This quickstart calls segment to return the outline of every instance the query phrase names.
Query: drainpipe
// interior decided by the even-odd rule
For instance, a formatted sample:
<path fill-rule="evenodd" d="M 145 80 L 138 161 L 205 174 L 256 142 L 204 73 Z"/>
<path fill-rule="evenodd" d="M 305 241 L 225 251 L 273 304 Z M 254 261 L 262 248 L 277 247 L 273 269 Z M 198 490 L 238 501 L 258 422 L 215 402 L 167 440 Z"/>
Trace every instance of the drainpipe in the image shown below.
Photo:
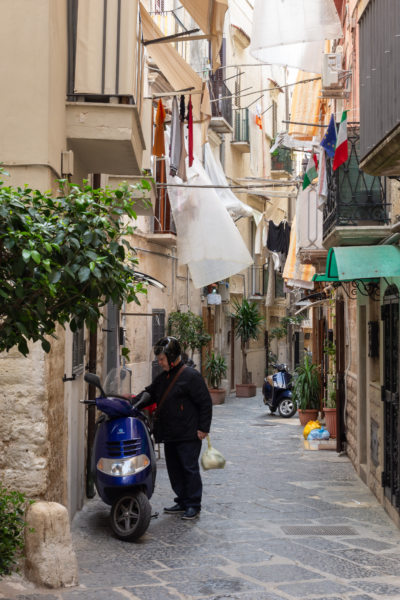
<path fill-rule="evenodd" d="M 95 432 L 95 417 L 96 407 L 93 405 L 89 405 L 88 410 L 87 446 L 86 469 L 86 494 L 87 498 L 93 498 L 95 494 L 95 490 L 94 483 L 91 472 L 91 458 Z M 89 333 L 89 350 L 88 371 L 91 373 L 96 373 L 97 353 L 97 331 Z M 88 391 L 88 399 L 93 401 L 96 397 L 96 387 L 90 383 Z"/>

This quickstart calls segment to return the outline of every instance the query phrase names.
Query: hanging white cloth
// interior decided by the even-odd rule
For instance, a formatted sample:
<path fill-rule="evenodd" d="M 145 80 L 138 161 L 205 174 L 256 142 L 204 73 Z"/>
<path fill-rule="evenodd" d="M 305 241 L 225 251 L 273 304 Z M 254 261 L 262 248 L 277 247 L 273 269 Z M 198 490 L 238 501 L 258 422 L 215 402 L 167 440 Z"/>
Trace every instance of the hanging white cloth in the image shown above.
<path fill-rule="evenodd" d="M 253 210 L 247 205 L 237 198 L 231 190 L 226 188 L 216 188 L 215 191 L 223 203 L 226 209 L 233 218 L 244 217 L 249 217 L 253 216 Z M 229 186 L 221 164 L 214 155 L 208 142 L 204 146 L 204 156 L 205 170 L 211 182 L 216 185 Z"/>
<path fill-rule="evenodd" d="M 343 34 L 338 14 L 333 0 L 268 0 L 255 0 L 253 15 L 253 23 L 250 50 L 251 55 L 262 62 L 290 66 L 314 73 L 321 73 L 322 67 L 322 55 L 324 47 L 324 40 L 341 38 Z"/>
<path fill-rule="evenodd" d="M 239 273 L 253 264 L 253 260 L 239 231 L 221 199 L 213 188 L 200 186 L 212 186 L 211 182 L 199 159 L 195 155 L 192 167 L 187 167 L 188 186 L 176 187 L 168 187 L 168 194 L 177 232 L 177 244 L 179 261 L 183 264 L 187 264 L 195 287 L 200 288 Z M 166 159 L 167 184 L 183 183 L 178 177 L 172 178 L 169 174 L 169 158 Z M 166 144 L 169 140 L 169 132 L 166 131 Z"/>

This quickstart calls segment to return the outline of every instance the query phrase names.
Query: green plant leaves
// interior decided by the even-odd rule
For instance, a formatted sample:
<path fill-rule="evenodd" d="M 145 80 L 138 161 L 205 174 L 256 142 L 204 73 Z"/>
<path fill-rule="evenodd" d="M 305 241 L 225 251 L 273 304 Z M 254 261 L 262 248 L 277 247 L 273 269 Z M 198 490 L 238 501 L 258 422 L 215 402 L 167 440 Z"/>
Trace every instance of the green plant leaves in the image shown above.
<path fill-rule="evenodd" d="M 133 265 L 137 263 L 134 250 L 125 237 L 134 231 L 132 221 L 114 216 L 134 215 L 134 203 L 128 190 L 123 188 L 117 190 L 101 189 L 95 190 L 85 183 L 82 187 L 60 180 L 60 194 L 54 198 L 50 192 L 42 193 L 36 190 L 8 187 L 0 183 L 0 279 L 3 283 L 0 292 L 0 351 L 8 350 L 16 345 L 23 354 L 28 354 L 28 340 L 41 342 L 46 352 L 51 348 L 46 337 L 54 332 L 57 323 L 66 324 L 74 316 L 80 324 L 86 323 L 94 328 L 99 315 L 99 307 L 111 299 L 115 302 L 126 300 L 139 302 L 138 294 L 146 291 L 142 283 L 136 282 Z M 20 324 L 22 328 L 16 324 L 16 314 Z"/>

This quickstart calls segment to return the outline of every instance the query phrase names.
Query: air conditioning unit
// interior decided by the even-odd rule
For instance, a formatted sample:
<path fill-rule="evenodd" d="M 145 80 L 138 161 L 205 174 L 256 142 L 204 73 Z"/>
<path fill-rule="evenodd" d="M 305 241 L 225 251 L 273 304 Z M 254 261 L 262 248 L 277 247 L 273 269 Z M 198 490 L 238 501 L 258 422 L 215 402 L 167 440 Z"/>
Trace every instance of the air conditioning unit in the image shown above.
<path fill-rule="evenodd" d="M 322 89 L 331 88 L 335 88 L 342 87 L 341 81 L 342 81 L 339 77 L 340 73 L 342 70 L 342 53 L 338 52 L 334 53 L 323 53 L 322 76 Z"/>

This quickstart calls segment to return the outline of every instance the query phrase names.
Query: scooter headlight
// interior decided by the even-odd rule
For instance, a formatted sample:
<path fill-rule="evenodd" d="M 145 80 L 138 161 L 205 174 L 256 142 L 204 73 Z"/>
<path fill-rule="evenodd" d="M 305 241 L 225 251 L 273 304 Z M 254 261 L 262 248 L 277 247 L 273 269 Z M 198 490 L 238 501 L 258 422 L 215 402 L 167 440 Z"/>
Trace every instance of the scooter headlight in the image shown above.
<path fill-rule="evenodd" d="M 136 474 L 142 471 L 150 464 L 150 459 L 145 455 L 143 454 L 138 456 L 130 458 L 117 460 L 105 458 L 100 458 L 97 464 L 97 469 L 105 474 L 117 477 L 127 476 Z"/>

